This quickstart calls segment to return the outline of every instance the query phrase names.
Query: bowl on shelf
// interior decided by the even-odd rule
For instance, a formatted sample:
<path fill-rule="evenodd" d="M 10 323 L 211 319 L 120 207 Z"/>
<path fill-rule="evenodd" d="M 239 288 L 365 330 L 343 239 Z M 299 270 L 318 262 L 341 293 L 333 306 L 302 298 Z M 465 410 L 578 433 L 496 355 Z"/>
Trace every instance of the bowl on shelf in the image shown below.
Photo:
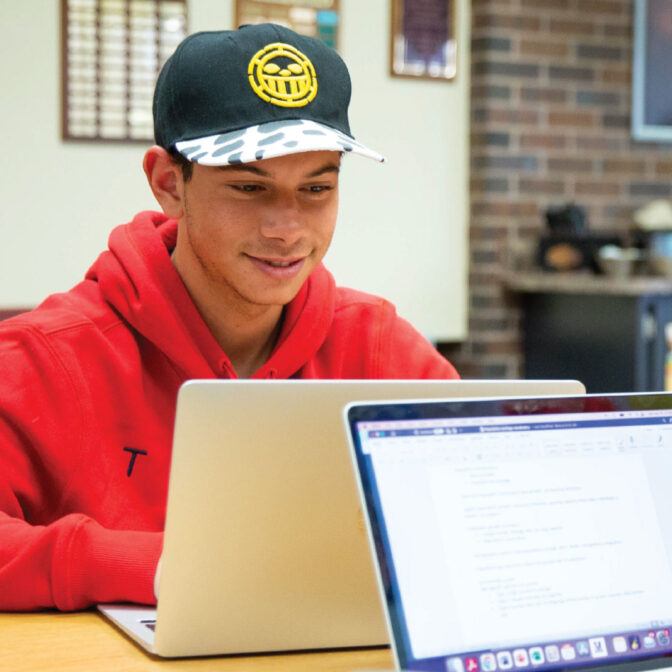
<path fill-rule="evenodd" d="M 635 273 L 639 262 L 643 261 L 643 251 L 637 248 L 625 248 L 614 245 L 607 245 L 598 249 L 596 256 L 598 266 L 603 274 L 615 277 L 627 277 Z"/>

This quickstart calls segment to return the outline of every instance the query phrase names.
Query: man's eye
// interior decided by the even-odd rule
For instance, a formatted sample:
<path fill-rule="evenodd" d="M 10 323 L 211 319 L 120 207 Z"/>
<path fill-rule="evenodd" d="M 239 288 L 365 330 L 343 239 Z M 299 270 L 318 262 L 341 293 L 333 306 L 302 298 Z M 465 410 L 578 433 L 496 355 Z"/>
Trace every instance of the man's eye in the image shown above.
<path fill-rule="evenodd" d="M 320 193 L 325 191 L 329 191 L 332 187 L 325 185 L 316 185 L 308 187 L 308 190 L 312 193 Z"/>
<path fill-rule="evenodd" d="M 233 185 L 233 189 L 243 192 L 250 193 L 261 190 L 261 188 L 259 185 L 246 184 L 242 185 Z"/>

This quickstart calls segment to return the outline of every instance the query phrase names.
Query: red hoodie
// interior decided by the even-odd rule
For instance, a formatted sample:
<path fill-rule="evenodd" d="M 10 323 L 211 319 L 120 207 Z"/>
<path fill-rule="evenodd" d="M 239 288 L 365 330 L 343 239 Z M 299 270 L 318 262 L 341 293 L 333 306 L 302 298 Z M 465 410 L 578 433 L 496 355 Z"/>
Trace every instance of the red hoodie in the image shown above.
<path fill-rule="evenodd" d="M 73 610 L 104 601 L 154 602 L 153 579 L 161 548 L 176 397 L 179 386 L 187 379 L 236 377 L 230 363 L 198 313 L 168 255 L 176 240 L 176 222 L 158 213 L 146 212 L 110 233 L 109 249 L 101 254 L 83 281 L 67 293 L 53 295 L 35 310 L 0 324 L 0 610 L 30 610 L 46 607 Z M 457 378 L 454 368 L 383 299 L 335 286 L 332 276 L 319 265 L 287 308 L 282 331 L 272 355 L 253 378 Z"/>

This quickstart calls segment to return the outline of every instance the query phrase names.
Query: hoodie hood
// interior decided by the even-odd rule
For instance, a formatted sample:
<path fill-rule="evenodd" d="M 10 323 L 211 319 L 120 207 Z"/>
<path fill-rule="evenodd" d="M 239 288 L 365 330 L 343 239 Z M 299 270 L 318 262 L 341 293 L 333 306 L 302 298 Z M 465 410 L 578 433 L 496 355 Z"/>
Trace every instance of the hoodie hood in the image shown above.
<path fill-rule="evenodd" d="M 177 223 L 159 212 L 140 212 L 130 223 L 115 228 L 109 238 L 109 249 L 101 254 L 88 272 L 86 278 L 97 282 L 104 299 L 140 334 L 162 352 L 189 378 L 235 377 L 229 359 L 215 340 L 190 297 L 169 256 L 177 240 Z M 326 338 L 333 319 L 336 292 L 333 278 L 323 266 L 319 265 L 307 280 L 293 301 L 286 306 L 282 330 L 270 358 L 252 377 L 291 377 L 316 353 Z"/>

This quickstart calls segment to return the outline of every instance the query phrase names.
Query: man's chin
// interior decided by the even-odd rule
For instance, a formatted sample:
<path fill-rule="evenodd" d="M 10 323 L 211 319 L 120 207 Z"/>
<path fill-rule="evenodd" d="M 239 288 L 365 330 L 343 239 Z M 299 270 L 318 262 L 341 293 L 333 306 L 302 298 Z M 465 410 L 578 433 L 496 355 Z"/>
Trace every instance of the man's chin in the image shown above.
<path fill-rule="evenodd" d="M 247 293 L 245 297 L 248 302 L 254 305 L 271 307 L 276 306 L 283 307 L 292 302 L 299 292 L 306 279 L 293 282 L 287 286 Z"/>

